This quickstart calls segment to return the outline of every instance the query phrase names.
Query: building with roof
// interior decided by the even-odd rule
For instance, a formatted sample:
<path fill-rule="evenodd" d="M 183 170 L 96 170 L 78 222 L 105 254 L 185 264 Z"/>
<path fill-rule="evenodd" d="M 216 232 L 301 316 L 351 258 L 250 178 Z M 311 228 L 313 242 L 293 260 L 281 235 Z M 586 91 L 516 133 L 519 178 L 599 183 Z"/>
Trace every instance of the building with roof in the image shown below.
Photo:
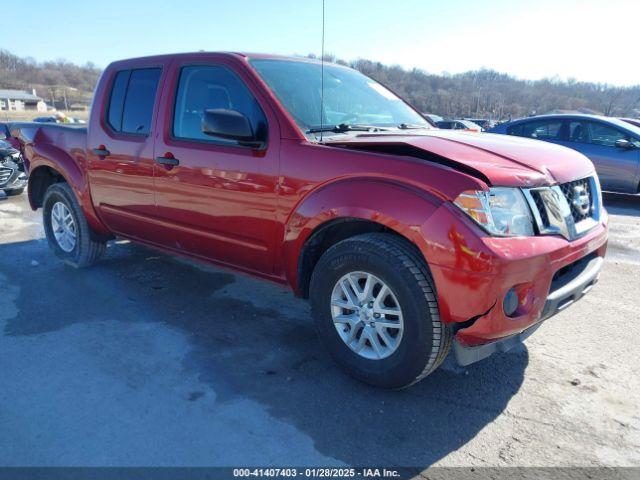
<path fill-rule="evenodd" d="M 46 112 L 47 108 L 46 104 L 43 99 L 37 96 L 35 89 L 30 93 L 19 90 L 0 89 L 0 111 L 31 111 Z"/>

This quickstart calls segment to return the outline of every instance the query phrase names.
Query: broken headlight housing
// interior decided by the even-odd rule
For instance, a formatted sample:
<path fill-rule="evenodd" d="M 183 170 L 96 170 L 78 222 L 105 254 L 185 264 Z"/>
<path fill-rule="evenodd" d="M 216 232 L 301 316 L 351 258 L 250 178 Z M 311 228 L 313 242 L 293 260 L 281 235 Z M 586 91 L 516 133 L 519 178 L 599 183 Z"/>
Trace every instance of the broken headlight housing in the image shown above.
<path fill-rule="evenodd" d="M 462 193 L 455 199 L 454 204 L 486 231 L 492 235 L 499 236 L 531 236 L 535 234 L 533 224 L 532 214 L 522 192 L 519 188 L 503 187 L 495 187 L 485 191 L 468 190 Z"/>

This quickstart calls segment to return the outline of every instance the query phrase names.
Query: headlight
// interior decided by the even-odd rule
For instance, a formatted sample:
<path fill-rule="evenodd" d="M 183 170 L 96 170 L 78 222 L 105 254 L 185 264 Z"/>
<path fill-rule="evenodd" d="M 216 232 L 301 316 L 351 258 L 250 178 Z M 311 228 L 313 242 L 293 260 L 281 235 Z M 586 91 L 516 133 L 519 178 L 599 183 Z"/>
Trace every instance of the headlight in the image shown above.
<path fill-rule="evenodd" d="M 490 234 L 498 236 L 534 236 L 533 221 L 530 210 L 522 193 L 518 188 L 497 187 L 484 191 L 466 191 L 460 194 L 453 203 Z"/>

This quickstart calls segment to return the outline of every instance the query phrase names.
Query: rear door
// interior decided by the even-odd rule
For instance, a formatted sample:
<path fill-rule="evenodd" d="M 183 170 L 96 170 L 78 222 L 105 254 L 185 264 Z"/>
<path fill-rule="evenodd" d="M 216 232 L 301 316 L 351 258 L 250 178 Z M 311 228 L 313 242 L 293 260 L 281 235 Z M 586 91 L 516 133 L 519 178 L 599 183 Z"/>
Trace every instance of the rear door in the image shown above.
<path fill-rule="evenodd" d="M 507 128 L 507 134 L 531 138 L 553 143 L 562 143 L 565 135 L 565 130 L 562 118 L 552 118 L 554 117 L 521 122 Z"/>
<path fill-rule="evenodd" d="M 156 142 L 155 186 L 158 222 L 165 227 L 167 237 L 173 237 L 172 249 L 255 272 L 269 274 L 273 272 L 273 257 L 276 228 L 276 192 L 280 135 L 277 121 L 267 102 L 242 69 L 221 59 L 217 61 L 192 63 L 175 60 L 167 83 L 167 99 L 163 104 L 161 114 L 162 131 Z M 260 150 L 240 145 L 235 141 L 209 136 L 202 132 L 203 111 L 217 108 L 236 110 L 247 116 L 266 147 Z M 166 158 L 173 158 L 175 165 L 166 165 Z"/>
<path fill-rule="evenodd" d="M 631 137 L 627 132 L 612 125 L 597 121 L 578 119 L 570 121 L 568 125 L 568 140 L 565 145 L 582 153 L 591 159 L 595 166 L 603 189 L 629 193 L 636 193 L 638 189 L 638 165 L 640 160 L 638 148 L 627 149 L 616 147 L 616 141 L 622 139 L 640 144 L 638 140 Z"/>
<path fill-rule="evenodd" d="M 156 233 L 148 227 L 147 219 L 155 214 L 153 174 L 154 167 L 153 150 L 153 130 L 156 109 L 163 78 L 164 64 L 137 65 L 130 68 L 125 67 L 111 71 L 106 89 L 103 93 L 103 100 L 99 122 L 92 119 L 88 134 L 88 171 L 93 202 L 101 219 L 113 231 L 121 235 L 148 240 Z"/>

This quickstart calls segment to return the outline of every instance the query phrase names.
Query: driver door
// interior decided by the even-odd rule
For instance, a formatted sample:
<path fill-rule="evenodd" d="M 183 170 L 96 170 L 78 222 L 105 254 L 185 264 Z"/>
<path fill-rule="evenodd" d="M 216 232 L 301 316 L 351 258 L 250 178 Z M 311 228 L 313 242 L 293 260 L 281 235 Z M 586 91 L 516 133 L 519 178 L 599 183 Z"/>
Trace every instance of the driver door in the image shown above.
<path fill-rule="evenodd" d="M 171 238 L 171 249 L 254 272 L 269 274 L 273 272 L 276 225 L 276 188 L 279 154 L 279 129 L 271 110 L 248 85 L 241 72 L 222 61 L 203 64 L 176 63 L 172 65 L 167 93 L 171 96 L 164 103 L 161 116 L 164 120 L 162 134 L 156 138 L 154 174 L 156 210 L 159 223 L 165 226 L 167 233 L 165 238 Z M 236 141 L 213 137 L 203 133 L 202 123 L 204 111 L 210 109 L 225 109 L 238 111 L 248 117 L 256 134 L 264 137 L 265 147 L 259 150 L 241 145 Z"/>

